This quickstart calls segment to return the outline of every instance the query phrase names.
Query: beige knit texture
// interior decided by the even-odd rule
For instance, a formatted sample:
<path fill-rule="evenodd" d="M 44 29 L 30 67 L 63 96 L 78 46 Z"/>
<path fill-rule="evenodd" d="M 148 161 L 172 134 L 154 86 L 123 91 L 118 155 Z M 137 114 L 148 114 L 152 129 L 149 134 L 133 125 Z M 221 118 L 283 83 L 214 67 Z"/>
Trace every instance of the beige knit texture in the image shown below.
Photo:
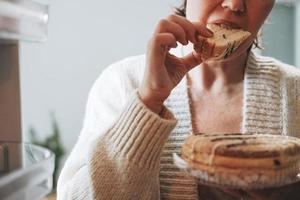
<path fill-rule="evenodd" d="M 138 99 L 134 93 L 117 123 L 99 140 L 92 154 L 90 165 L 90 170 L 94 192 L 94 199 L 159 199 L 159 160 L 164 145 L 169 135 L 176 124 L 176 120 L 172 119 L 167 119 L 161 118 L 147 109 Z M 99 184 L 98 177 L 102 177 L 100 181 L 107 184 Z M 163 112 L 167 114 L 169 112 Z M 167 115 L 172 116 L 172 114 Z"/>
<path fill-rule="evenodd" d="M 187 82 L 185 77 L 172 92 L 165 104 L 165 116 L 159 116 L 146 108 L 139 99 L 136 90 L 141 81 L 145 64 L 145 56 L 137 56 L 118 63 L 106 70 L 95 85 L 88 102 L 84 128 L 78 141 L 65 165 L 60 177 L 58 187 L 58 199 L 137 199 L 197 200 L 214 199 L 232 199 L 217 189 L 201 186 L 199 192 L 196 180 L 178 169 L 174 164 L 172 158 L 172 153 L 179 153 L 182 144 L 191 130 L 191 117 L 189 107 L 189 101 L 187 93 Z M 300 71 L 293 67 L 282 63 L 274 59 L 254 55 L 251 51 L 246 67 L 244 84 L 243 119 L 241 132 L 281 134 L 300 137 Z M 106 83 L 109 87 L 106 90 Z"/>

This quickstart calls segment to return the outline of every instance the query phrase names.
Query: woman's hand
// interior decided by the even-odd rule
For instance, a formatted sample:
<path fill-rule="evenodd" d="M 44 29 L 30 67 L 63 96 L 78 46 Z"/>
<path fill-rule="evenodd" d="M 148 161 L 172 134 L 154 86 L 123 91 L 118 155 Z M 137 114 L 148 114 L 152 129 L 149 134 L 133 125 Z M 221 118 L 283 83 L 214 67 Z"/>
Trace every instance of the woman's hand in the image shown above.
<path fill-rule="evenodd" d="M 141 86 L 139 89 L 139 94 L 142 100 L 148 108 L 157 113 L 159 113 L 164 102 L 170 94 L 172 90 L 181 80 L 188 71 L 201 63 L 201 61 L 194 52 L 182 58 L 179 58 L 169 53 L 170 48 L 174 48 L 177 47 L 177 41 L 183 45 L 187 45 L 189 41 L 193 43 L 197 43 L 197 37 L 200 35 L 204 37 L 210 37 L 214 34 L 203 25 L 195 23 L 192 23 L 185 18 L 177 15 L 172 15 L 160 21 L 157 26 L 154 34 L 148 44 L 146 58 L 146 67 L 145 72 Z"/>

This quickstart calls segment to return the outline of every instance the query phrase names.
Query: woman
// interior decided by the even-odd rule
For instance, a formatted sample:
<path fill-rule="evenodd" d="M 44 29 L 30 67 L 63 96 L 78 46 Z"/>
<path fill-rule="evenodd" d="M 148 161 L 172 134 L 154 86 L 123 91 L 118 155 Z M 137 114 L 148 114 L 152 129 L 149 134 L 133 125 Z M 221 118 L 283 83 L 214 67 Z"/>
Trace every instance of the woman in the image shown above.
<path fill-rule="evenodd" d="M 237 191 L 199 186 L 195 179 L 178 170 L 173 164 L 172 153 L 180 151 L 180 147 L 186 137 L 191 131 L 210 133 L 239 132 L 285 134 L 300 136 L 300 106 L 299 101 L 300 71 L 274 59 L 255 55 L 250 49 L 258 32 L 272 9 L 275 0 L 186 0 L 181 15 L 172 15 L 160 21 L 148 45 L 146 56 L 131 57 L 116 63 L 105 69 L 94 85 L 89 95 L 84 124 L 80 137 L 63 169 L 58 182 L 58 199 L 192 199 L 234 199 L 242 197 L 246 198 L 269 199 L 267 198 L 292 199 L 286 195 L 293 193 L 298 184 L 275 189 L 255 191 Z M 252 33 L 251 37 L 233 54 L 227 59 L 223 61 L 202 62 L 199 55 L 188 47 L 187 43 L 196 44 L 198 36 L 211 37 L 212 33 L 205 28 L 205 24 L 216 22 L 239 27 Z M 182 44 L 173 51 L 174 55 L 170 54 L 170 48 L 177 47 L 177 42 Z"/>

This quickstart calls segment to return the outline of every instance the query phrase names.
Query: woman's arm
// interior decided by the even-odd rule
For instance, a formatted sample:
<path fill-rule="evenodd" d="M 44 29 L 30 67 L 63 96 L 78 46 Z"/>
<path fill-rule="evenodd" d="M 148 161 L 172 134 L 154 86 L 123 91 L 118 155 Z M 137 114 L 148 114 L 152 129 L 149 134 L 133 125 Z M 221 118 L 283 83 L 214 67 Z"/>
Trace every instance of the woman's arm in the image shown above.
<path fill-rule="evenodd" d="M 87 166 L 87 176 L 90 180 L 88 186 L 92 192 L 95 199 L 159 199 L 159 164 L 161 151 L 171 131 L 176 126 L 176 121 L 171 113 L 163 106 L 163 102 L 167 99 L 171 92 L 182 79 L 187 72 L 202 62 L 200 58 L 193 52 L 182 58 L 170 54 L 169 50 L 176 47 L 178 41 L 187 46 L 189 41 L 196 43 L 200 36 L 209 37 L 213 35 L 203 24 L 193 23 L 181 16 L 171 15 L 167 18 L 159 21 L 153 36 L 148 43 L 147 50 L 143 81 L 130 92 L 129 98 L 121 98 L 128 95 L 122 95 L 126 90 L 130 80 L 123 81 L 122 76 L 116 76 L 125 67 L 120 67 L 113 73 L 102 75 L 98 83 L 99 87 L 93 89 L 83 131 L 62 172 L 58 185 L 59 199 L 69 199 L 64 194 L 70 194 L 70 198 L 80 190 L 84 190 L 79 194 L 85 194 L 86 184 L 75 191 L 73 179 L 77 181 L 78 172 L 81 168 Z M 126 99 L 127 103 L 123 107 L 118 100 Z M 114 79 L 114 81 L 109 80 L 108 77 Z M 139 64 L 139 70 L 143 67 Z M 77 158 L 78 154 L 83 158 Z"/>
<path fill-rule="evenodd" d="M 102 199 L 105 193 L 105 199 L 159 199 L 159 166 L 160 156 L 163 147 L 171 131 L 175 125 L 175 121 L 163 119 L 150 111 L 141 103 L 136 94 L 134 94 L 125 109 L 121 116 L 117 121 L 100 140 L 97 140 L 91 154 L 89 166 L 91 174 L 93 187 L 95 192 L 94 195 L 95 199 Z"/>
<path fill-rule="evenodd" d="M 162 116 L 160 116 L 149 110 L 140 99 L 136 90 L 128 91 L 130 94 L 126 100 L 126 104 L 122 105 L 122 98 L 124 98 L 124 91 L 122 78 L 111 69 L 104 72 L 93 88 L 89 96 L 84 124 L 80 137 L 64 167 L 59 178 L 57 191 L 59 200 L 66 199 L 159 199 L 159 162 L 162 149 L 170 133 L 176 124 L 176 121 L 171 113 L 164 106 Z M 120 101 L 119 105 L 114 101 Z"/>

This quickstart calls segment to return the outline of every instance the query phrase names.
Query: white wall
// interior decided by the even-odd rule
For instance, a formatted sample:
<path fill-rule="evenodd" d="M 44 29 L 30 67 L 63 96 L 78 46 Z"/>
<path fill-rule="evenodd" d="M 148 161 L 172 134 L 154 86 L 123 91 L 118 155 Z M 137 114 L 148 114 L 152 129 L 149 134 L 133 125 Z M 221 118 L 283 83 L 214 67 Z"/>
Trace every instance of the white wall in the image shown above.
<path fill-rule="evenodd" d="M 285 4 L 281 5 L 275 5 L 263 29 L 263 45 L 264 49 L 262 50 L 262 54 L 273 57 L 291 65 L 295 65 L 295 8 L 292 6 L 288 6 Z"/>
<path fill-rule="evenodd" d="M 21 73 L 23 128 L 23 132 L 26 138 L 29 126 L 33 125 L 41 135 L 46 136 L 50 131 L 50 112 L 54 112 L 61 128 L 63 142 L 68 151 L 69 151 L 75 142 L 82 126 L 83 117 L 88 92 L 95 80 L 104 68 L 111 63 L 128 56 L 144 53 L 147 42 L 151 35 L 158 20 L 168 15 L 171 11 L 171 6 L 181 1 L 179 0 L 160 0 L 142 1 L 138 0 L 124 1 L 102 1 L 92 0 L 88 1 L 70 0 L 61 0 L 59 1 L 50 1 L 50 10 L 49 37 L 47 42 L 42 44 L 33 44 L 25 43 L 21 44 Z"/>

